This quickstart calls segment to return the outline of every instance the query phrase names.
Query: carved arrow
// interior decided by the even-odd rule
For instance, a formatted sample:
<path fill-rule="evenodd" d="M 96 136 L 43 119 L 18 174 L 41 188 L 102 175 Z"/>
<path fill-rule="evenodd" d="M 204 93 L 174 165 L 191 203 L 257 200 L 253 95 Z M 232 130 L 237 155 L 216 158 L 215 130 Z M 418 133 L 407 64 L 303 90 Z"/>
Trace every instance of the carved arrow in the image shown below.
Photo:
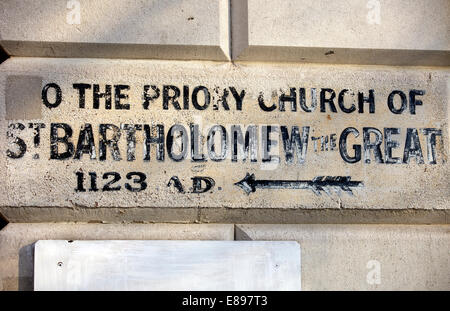
<path fill-rule="evenodd" d="M 321 190 L 330 195 L 332 190 L 338 192 L 342 190 L 350 195 L 353 195 L 351 188 L 362 187 L 364 182 L 360 181 L 351 181 L 351 176 L 318 176 L 310 180 L 255 180 L 254 174 L 247 173 L 245 177 L 240 181 L 233 184 L 241 188 L 248 194 L 256 191 L 256 188 L 267 189 L 308 189 L 312 191 L 317 195 L 321 195 Z"/>

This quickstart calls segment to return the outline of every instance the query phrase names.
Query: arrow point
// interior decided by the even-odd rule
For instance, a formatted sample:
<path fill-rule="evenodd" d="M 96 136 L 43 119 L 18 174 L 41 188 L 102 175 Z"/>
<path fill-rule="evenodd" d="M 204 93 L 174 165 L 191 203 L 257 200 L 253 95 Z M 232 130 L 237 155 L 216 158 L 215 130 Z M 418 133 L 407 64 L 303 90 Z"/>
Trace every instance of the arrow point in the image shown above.
<path fill-rule="evenodd" d="M 255 178 L 254 174 L 251 174 L 247 173 L 245 177 L 240 181 L 233 184 L 243 189 L 246 193 L 247 194 L 249 194 L 256 191 L 255 182 Z"/>

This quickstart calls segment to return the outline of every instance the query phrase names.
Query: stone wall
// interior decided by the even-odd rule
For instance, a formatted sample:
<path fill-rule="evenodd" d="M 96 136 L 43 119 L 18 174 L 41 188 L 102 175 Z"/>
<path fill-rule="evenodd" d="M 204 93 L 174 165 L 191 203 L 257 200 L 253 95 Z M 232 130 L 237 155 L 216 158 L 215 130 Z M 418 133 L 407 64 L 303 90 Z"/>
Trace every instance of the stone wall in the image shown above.
<path fill-rule="evenodd" d="M 9 223 L 0 232 L 0 290 L 33 290 L 33 243 L 40 239 L 202 239 L 225 240 L 295 240 L 302 248 L 302 288 L 306 290 L 435 290 L 450 289 L 449 232 L 450 189 L 449 178 L 449 127 L 450 3 L 446 0 L 356 0 L 334 1 L 291 0 L 285 1 L 247 0 L 94 1 L 6 0 L 0 2 L 0 44 L 10 58 L 0 64 L 0 212 Z"/>

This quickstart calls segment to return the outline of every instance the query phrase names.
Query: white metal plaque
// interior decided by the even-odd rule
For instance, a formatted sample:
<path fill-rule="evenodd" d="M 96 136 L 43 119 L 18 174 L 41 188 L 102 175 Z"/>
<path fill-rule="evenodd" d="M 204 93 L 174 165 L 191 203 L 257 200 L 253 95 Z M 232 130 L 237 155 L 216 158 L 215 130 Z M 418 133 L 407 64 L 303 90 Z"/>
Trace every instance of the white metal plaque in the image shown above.
<path fill-rule="evenodd" d="M 35 244 L 34 290 L 156 290 L 180 291 L 187 290 L 223 291 L 270 290 L 301 290 L 300 246 L 297 242 L 237 241 L 132 241 L 128 240 L 88 241 L 42 240 Z"/>

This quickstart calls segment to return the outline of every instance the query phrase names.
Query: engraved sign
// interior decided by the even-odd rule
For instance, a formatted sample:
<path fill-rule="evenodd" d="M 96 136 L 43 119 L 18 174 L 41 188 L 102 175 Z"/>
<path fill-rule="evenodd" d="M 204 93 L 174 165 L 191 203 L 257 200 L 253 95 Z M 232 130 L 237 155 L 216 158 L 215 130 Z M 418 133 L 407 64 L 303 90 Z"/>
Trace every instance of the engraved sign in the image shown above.
<path fill-rule="evenodd" d="M 32 65 L 30 60 L 16 60 L 1 66 L 1 161 L 3 175 L 1 199 L 3 206 L 68 207 L 84 208 L 113 207 L 155 207 L 299 208 L 308 209 L 340 208 L 393 209 L 397 208 L 430 209 L 447 208 L 449 196 L 448 167 L 448 71 L 434 69 L 408 69 L 306 65 L 268 65 L 263 68 L 251 64 L 239 65 L 215 63 L 175 63 L 157 61 L 64 60 L 38 59 Z M 23 107 L 20 94 L 27 98 L 30 111 L 40 110 L 39 119 L 19 118 L 20 111 L 14 113 L 14 120 L 4 114 L 19 101 Z M 39 83 L 40 97 L 30 101 L 28 91 L 37 87 L 28 83 L 30 75 Z"/>

